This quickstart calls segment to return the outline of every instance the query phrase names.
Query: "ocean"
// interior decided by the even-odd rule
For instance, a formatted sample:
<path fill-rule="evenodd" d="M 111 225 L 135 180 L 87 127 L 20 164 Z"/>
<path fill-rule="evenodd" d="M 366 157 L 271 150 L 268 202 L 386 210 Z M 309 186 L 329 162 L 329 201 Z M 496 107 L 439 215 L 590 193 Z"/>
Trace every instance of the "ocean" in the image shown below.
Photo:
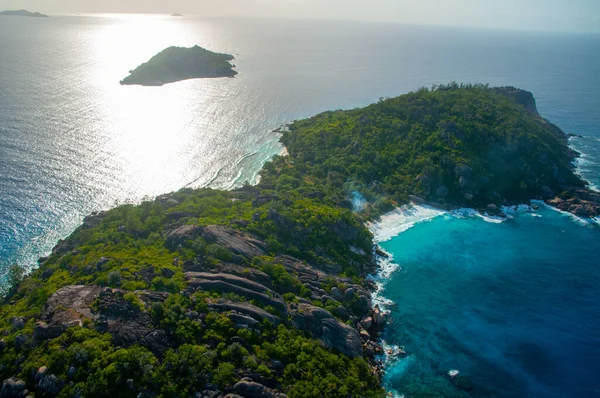
<path fill-rule="evenodd" d="M 571 144 L 584 154 L 577 162 L 579 173 L 596 186 L 600 186 L 600 36 L 306 20 L 209 19 L 130 15 L 99 15 L 91 16 L 58 16 L 46 19 L 0 18 L 0 270 L 13 263 L 31 266 L 77 226 L 86 214 L 122 203 L 132 203 L 186 186 L 230 189 L 255 180 L 264 161 L 283 150 L 273 130 L 287 122 L 330 109 L 349 109 L 426 86 L 454 81 L 516 86 L 534 92 L 540 113 L 574 136 Z M 592 397 L 600 395 L 600 294 L 599 227 L 543 207 L 534 212 L 516 210 L 506 222 L 478 217 L 467 211 L 452 215 L 421 207 L 403 211 L 379 225 L 381 246 L 394 257 L 378 297 L 387 304 L 394 320 L 385 337 L 387 343 L 404 346 L 408 356 L 390 360 L 384 382 L 399 395 L 458 397 L 469 393 L 455 387 L 445 374 L 454 368 L 472 384 L 471 396 L 524 397 Z M 234 78 L 191 80 L 160 87 L 119 86 L 126 73 L 169 45 L 189 46 L 197 44 L 215 51 L 233 53 L 239 75 Z"/>

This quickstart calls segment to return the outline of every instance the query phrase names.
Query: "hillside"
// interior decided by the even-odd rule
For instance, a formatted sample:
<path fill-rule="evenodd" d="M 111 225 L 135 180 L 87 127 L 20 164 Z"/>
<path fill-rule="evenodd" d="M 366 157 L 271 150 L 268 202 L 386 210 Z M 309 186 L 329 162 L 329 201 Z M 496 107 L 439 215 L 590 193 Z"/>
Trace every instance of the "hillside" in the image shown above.
<path fill-rule="evenodd" d="M 298 175 L 314 175 L 324 180 L 333 177 L 354 188 L 372 202 L 377 200 L 394 204 L 407 202 L 409 194 L 443 206 L 462 206 L 493 209 L 505 204 L 520 203 L 533 198 L 550 199 L 566 190 L 584 189 L 585 183 L 574 173 L 572 162 L 577 154 L 568 148 L 567 135 L 538 114 L 532 94 L 511 88 L 491 89 L 484 86 L 468 86 L 448 85 L 430 91 L 425 89 L 395 98 L 382 100 L 365 108 L 346 111 L 326 112 L 308 119 L 295 122 L 289 126 L 290 132 L 283 135 L 282 140 L 295 164 Z"/>
<path fill-rule="evenodd" d="M 565 135 L 538 115 L 532 95 L 518 90 L 449 86 L 412 93 L 356 110 L 328 112 L 292 124 L 282 137 L 290 156 L 275 158 L 264 167 L 260 184 L 230 191 L 184 189 L 135 206 L 127 205 L 89 216 L 69 238 L 58 243 L 48 258 L 40 259 L 40 267 L 23 280 L 21 267 L 11 268 L 11 287 L 0 310 L 0 376 L 4 382 L 0 395 L 22 397 L 32 390 L 38 396 L 121 397 L 222 397 L 230 393 L 245 397 L 384 397 L 374 356 L 382 350 L 375 340 L 388 319 L 370 300 L 371 285 L 365 277 L 376 270 L 373 241 L 363 222 L 414 195 L 448 205 L 496 205 L 543 196 L 551 197 L 567 185 L 586 190 L 569 165 L 575 154 L 568 148 Z M 360 210 L 352 200 L 361 195 L 368 201 Z"/>

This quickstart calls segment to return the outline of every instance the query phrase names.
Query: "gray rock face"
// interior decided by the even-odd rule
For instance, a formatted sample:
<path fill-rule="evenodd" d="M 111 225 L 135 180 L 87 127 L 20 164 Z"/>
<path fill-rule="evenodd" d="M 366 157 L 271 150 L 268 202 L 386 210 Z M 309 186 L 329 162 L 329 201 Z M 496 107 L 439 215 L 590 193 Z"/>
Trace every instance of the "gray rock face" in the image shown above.
<path fill-rule="evenodd" d="M 34 340 L 38 342 L 54 338 L 60 336 L 65 329 L 65 325 L 61 324 L 57 325 L 49 325 L 45 322 L 41 321 L 38 321 L 35 326 L 34 331 Z"/>
<path fill-rule="evenodd" d="M 363 355 L 361 339 L 357 330 L 336 320 L 331 313 L 321 308 L 306 304 L 298 304 L 298 310 L 291 313 L 292 321 L 293 325 L 299 329 L 309 332 L 316 338 L 320 339 L 328 348 L 335 349 L 350 357 L 359 357 Z"/>
<path fill-rule="evenodd" d="M 235 325 L 239 327 L 248 327 L 252 328 L 256 327 L 259 323 L 257 320 L 251 317 L 244 315 L 236 313 L 231 313 L 226 316 L 235 324 L 233 325 Z"/>
<path fill-rule="evenodd" d="M 83 221 L 82 228 L 86 229 L 93 228 L 97 227 L 108 214 L 107 212 L 97 212 L 89 215 L 84 218 Z"/>
<path fill-rule="evenodd" d="M 171 231 L 167 234 L 166 243 L 167 247 L 171 248 L 175 248 L 179 245 L 188 240 L 192 240 L 201 235 L 203 231 L 202 227 L 191 225 L 185 225 L 175 229 Z"/>
<path fill-rule="evenodd" d="M 366 317 L 361 320 L 360 324 L 363 329 L 368 330 L 370 329 L 373 323 L 373 321 L 371 317 Z"/>
<path fill-rule="evenodd" d="M 355 290 L 352 288 L 348 288 L 344 293 L 344 299 L 347 301 L 349 301 L 353 299 L 355 294 Z"/>
<path fill-rule="evenodd" d="M 226 247 L 235 253 L 250 259 L 256 256 L 262 256 L 266 254 L 264 243 L 246 234 L 223 226 L 213 225 L 204 228 L 203 238 L 208 241 L 222 245 Z"/>
<path fill-rule="evenodd" d="M 209 304 L 209 309 L 217 312 L 234 311 L 252 318 L 261 323 L 265 319 L 272 323 L 276 325 L 280 323 L 280 319 L 274 315 L 264 310 L 249 303 L 215 303 Z"/>
<path fill-rule="evenodd" d="M 193 289 L 201 289 L 209 291 L 214 291 L 226 293 L 232 293 L 246 297 L 246 298 L 255 300 L 264 305 L 270 305 L 283 314 L 287 313 L 285 303 L 280 296 L 263 285 L 229 274 L 219 274 L 197 273 L 190 272 L 185 274 L 187 285 Z"/>
<path fill-rule="evenodd" d="M 333 287 L 331 291 L 331 294 L 332 298 L 338 301 L 342 301 L 343 299 L 343 297 L 340 291 L 337 287 Z"/>
<path fill-rule="evenodd" d="M 276 391 L 266 387 L 264 385 L 254 382 L 248 378 L 244 378 L 234 385 L 233 389 L 235 393 L 246 398 L 285 398 L 288 396 L 281 393 L 277 393 Z"/>
<path fill-rule="evenodd" d="M 52 375 L 44 375 L 39 381 L 36 386 L 39 391 L 45 394 L 53 395 L 57 395 L 63 389 L 63 384 L 61 380 L 55 375 L 51 374 Z"/>
<path fill-rule="evenodd" d="M 386 324 L 388 316 L 388 313 L 384 312 L 381 311 L 378 305 L 375 305 L 372 316 L 373 322 L 376 328 L 380 330 L 384 328 Z"/>
<path fill-rule="evenodd" d="M 93 317 L 91 309 L 91 305 L 98 296 L 105 288 L 94 285 L 74 285 L 62 288 L 55 292 L 47 301 L 43 309 L 41 318 L 53 327 L 63 327 L 63 329 L 76 325 L 81 325 L 84 319 L 90 319 Z"/>
<path fill-rule="evenodd" d="M 9 378 L 3 381 L 2 389 L 0 391 L 0 398 L 24 398 L 28 395 L 28 391 L 26 390 L 26 386 L 25 382 L 14 377 Z"/>

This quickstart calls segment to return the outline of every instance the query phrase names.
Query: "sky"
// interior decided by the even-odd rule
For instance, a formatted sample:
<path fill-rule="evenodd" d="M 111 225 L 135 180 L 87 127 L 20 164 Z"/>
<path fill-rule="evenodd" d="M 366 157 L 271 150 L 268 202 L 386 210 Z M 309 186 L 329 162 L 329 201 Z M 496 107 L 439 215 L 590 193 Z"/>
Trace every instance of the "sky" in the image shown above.
<path fill-rule="evenodd" d="M 212 17 L 248 17 L 307 18 L 380 21 L 416 24 L 528 30 L 582 32 L 600 33 L 600 0 L 169 0 L 0 0 L 0 9 L 26 9 L 50 14 L 91 13 L 179 13 Z"/>

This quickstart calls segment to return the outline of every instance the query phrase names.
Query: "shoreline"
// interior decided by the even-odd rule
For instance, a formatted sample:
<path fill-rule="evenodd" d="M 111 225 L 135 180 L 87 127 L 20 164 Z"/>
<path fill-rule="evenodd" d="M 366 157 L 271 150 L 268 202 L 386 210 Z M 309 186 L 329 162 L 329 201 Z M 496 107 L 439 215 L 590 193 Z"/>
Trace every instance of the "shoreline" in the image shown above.
<path fill-rule="evenodd" d="M 396 208 L 382 215 L 377 220 L 364 223 L 374 237 L 374 258 L 377 264 L 377 272 L 367 276 L 368 280 L 374 284 L 374 288 L 371 292 L 372 303 L 391 316 L 390 308 L 398 306 L 395 302 L 389 299 L 383 294 L 383 290 L 394 272 L 402 269 L 402 265 L 395 262 L 393 253 L 387 251 L 379 244 L 391 240 L 419 224 L 431 221 L 439 217 L 448 216 L 460 218 L 468 218 L 477 217 L 488 223 L 498 224 L 510 220 L 516 213 L 529 213 L 534 216 L 541 217 L 535 213 L 542 208 L 548 209 L 568 217 L 575 223 L 581 226 L 595 225 L 600 226 L 600 217 L 592 218 L 584 218 L 570 212 L 562 210 L 542 200 L 532 199 L 529 204 L 524 203 L 510 206 L 503 206 L 499 209 L 502 216 L 488 214 L 480 209 L 458 207 L 451 209 L 442 209 L 424 201 L 419 203 L 412 201 L 408 204 Z M 386 373 L 387 369 L 396 358 L 408 359 L 412 353 L 404 351 L 404 347 L 389 344 L 385 338 L 388 324 L 380 333 L 376 342 L 383 348 L 383 353 L 377 359 L 381 360 L 382 368 L 382 376 Z M 405 396 L 397 391 L 386 391 L 390 397 L 402 398 Z M 389 349 L 395 352 L 400 348 L 403 352 L 401 356 L 386 354 Z"/>

